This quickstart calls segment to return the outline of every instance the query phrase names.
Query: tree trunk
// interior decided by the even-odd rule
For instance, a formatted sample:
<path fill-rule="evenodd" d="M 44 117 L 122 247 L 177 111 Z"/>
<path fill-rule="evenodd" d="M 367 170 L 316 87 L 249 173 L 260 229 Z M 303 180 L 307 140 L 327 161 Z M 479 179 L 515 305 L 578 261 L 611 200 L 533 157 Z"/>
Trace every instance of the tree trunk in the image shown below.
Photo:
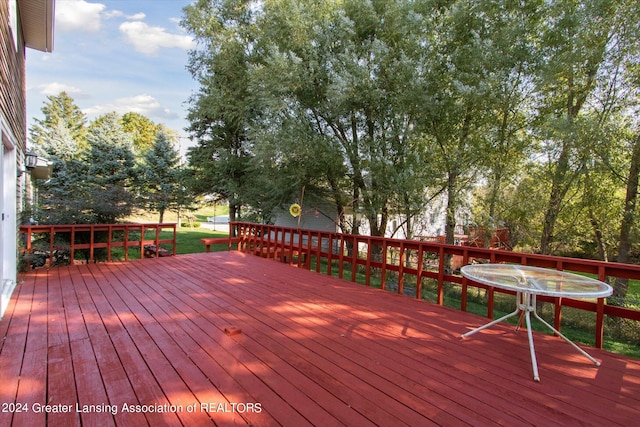
<path fill-rule="evenodd" d="M 447 203 L 445 219 L 445 242 L 448 244 L 454 244 L 455 229 L 456 223 L 456 218 L 455 216 L 457 208 L 457 172 L 450 172 L 448 177 L 447 188 Z"/>
<path fill-rule="evenodd" d="M 543 229 L 541 239 L 540 250 L 542 254 L 550 254 L 552 251 L 552 246 L 554 242 L 554 231 L 557 218 L 561 209 L 561 205 L 568 188 L 568 183 L 565 181 L 569 171 L 569 142 L 565 141 L 552 178 L 552 187 L 545 214 L 543 224 Z"/>
<path fill-rule="evenodd" d="M 640 132 L 634 141 L 632 149 L 632 154 L 627 182 L 625 202 L 619 237 L 618 262 L 625 263 L 629 262 L 629 256 L 632 244 L 631 239 L 631 234 L 637 202 L 640 167 Z M 625 298 L 628 290 L 628 279 L 617 278 L 614 287 L 614 296 L 621 298 Z"/>
<path fill-rule="evenodd" d="M 606 262 L 608 261 L 608 256 L 606 248 L 606 244 L 605 244 L 601 226 L 599 222 L 592 212 L 590 212 L 590 222 L 594 233 L 594 237 L 596 241 L 598 252 L 599 259 Z"/>

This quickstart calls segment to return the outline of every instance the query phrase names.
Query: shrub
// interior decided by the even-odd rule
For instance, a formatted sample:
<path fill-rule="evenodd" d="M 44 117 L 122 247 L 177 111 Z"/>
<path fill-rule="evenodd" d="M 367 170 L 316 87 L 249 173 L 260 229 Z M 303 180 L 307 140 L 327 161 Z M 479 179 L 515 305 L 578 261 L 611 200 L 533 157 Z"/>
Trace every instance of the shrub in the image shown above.
<path fill-rule="evenodd" d="M 186 228 L 198 228 L 201 226 L 200 222 L 197 222 L 195 221 L 190 223 L 188 222 L 182 222 L 180 225 L 181 227 Z"/>

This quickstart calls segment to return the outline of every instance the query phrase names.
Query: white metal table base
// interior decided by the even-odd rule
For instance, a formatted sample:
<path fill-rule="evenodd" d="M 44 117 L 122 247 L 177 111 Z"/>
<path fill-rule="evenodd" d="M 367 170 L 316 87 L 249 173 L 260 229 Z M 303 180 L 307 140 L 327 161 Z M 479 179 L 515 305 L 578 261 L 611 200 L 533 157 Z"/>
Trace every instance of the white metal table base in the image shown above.
<path fill-rule="evenodd" d="M 523 317 L 526 322 L 534 380 L 538 382 L 540 381 L 531 326 L 531 312 L 540 321 L 591 361 L 597 366 L 600 366 L 600 362 L 595 359 L 581 348 L 566 337 L 538 315 L 536 311 L 536 295 L 526 292 L 517 292 L 517 307 L 515 311 L 500 318 L 492 321 L 471 331 L 461 335 L 463 339 L 476 333 L 514 316 L 519 316 L 519 320 L 515 330 L 518 331 L 522 323 Z"/>

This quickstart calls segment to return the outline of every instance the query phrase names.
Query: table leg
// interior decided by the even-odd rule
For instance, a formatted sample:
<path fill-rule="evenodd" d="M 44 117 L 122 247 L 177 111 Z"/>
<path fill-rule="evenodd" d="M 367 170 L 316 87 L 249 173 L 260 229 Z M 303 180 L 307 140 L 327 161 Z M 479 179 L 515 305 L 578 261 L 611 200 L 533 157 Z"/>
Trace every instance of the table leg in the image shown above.
<path fill-rule="evenodd" d="M 539 382 L 540 380 L 536 357 L 532 331 L 530 314 L 533 312 L 535 316 L 539 318 L 535 310 L 535 295 L 518 292 L 516 296 L 516 303 L 517 307 L 515 311 L 500 318 L 492 321 L 471 331 L 461 335 L 463 339 L 480 331 L 490 327 L 511 317 L 515 316 L 519 316 L 518 324 L 516 326 L 516 331 L 518 331 L 524 320 L 526 325 L 530 351 L 534 380 Z"/>
<path fill-rule="evenodd" d="M 538 315 L 534 310 L 534 316 L 545 325 L 555 333 L 563 339 L 577 350 L 595 364 L 595 366 L 600 366 L 600 362 L 598 361 L 577 345 L 566 337 Z"/>
<path fill-rule="evenodd" d="M 484 325 L 466 333 L 461 335 L 463 339 L 480 331 L 490 327 L 506 319 L 517 315 L 520 313 L 520 309 L 518 307 L 515 311 L 500 318 L 492 321 Z"/>
<path fill-rule="evenodd" d="M 533 371 L 534 381 L 539 382 L 540 380 L 537 363 L 537 359 L 536 357 L 531 325 L 530 312 L 528 309 L 525 313 L 525 317 L 527 329 L 527 332 L 529 343 L 532 366 Z"/>

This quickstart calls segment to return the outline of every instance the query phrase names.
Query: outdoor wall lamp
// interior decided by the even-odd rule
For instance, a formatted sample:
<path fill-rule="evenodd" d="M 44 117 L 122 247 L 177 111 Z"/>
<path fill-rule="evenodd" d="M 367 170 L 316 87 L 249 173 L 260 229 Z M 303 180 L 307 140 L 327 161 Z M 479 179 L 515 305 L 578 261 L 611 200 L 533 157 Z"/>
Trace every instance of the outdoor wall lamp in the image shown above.
<path fill-rule="evenodd" d="M 36 167 L 38 158 L 37 154 L 33 151 L 29 150 L 25 152 L 25 158 L 24 162 L 25 166 L 25 170 L 18 170 L 18 175 L 16 176 L 20 177 L 23 173 L 27 172 L 29 173 Z"/>

